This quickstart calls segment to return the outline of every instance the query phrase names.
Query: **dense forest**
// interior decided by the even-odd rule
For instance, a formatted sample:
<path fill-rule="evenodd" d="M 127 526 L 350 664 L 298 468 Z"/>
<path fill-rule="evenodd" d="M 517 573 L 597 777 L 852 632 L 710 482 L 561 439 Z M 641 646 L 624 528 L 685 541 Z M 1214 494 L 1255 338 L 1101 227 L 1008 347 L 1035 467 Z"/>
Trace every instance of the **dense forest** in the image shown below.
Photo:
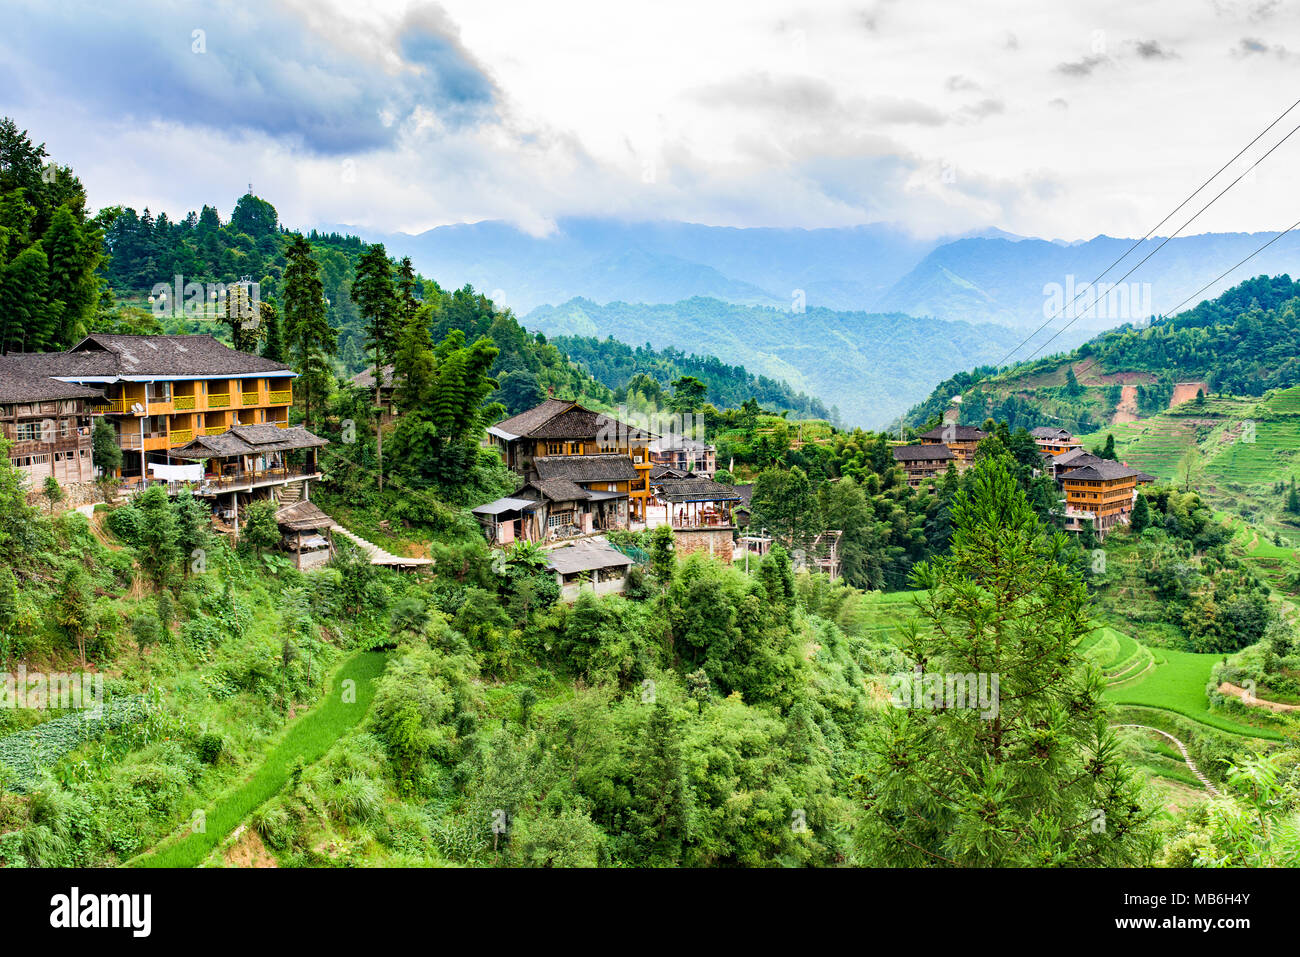
<path fill-rule="evenodd" d="M 650 376 L 662 389 L 683 376 L 693 376 L 706 384 L 708 401 L 720 408 L 736 408 L 752 397 L 768 408 L 793 413 L 796 417 L 830 419 L 832 414 L 819 399 L 796 391 L 785 382 L 751 374 L 742 366 L 727 365 L 715 356 L 689 355 L 673 347 L 657 350 L 648 345 L 633 347 L 609 337 L 602 340 L 594 337 L 556 336 L 550 341 L 584 367 L 599 381 L 615 391 L 616 399 L 621 401 L 639 385 L 644 393 L 648 384 L 634 382 L 638 375 Z"/>

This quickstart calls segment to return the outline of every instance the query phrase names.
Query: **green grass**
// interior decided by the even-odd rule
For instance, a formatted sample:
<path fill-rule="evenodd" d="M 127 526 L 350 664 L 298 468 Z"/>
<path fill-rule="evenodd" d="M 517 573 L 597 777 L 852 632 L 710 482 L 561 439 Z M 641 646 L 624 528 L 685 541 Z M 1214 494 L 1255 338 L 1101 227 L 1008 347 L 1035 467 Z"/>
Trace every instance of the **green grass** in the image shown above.
<path fill-rule="evenodd" d="M 1136 681 L 1107 689 L 1104 696 L 1114 704 L 1156 708 L 1172 712 L 1222 731 L 1238 735 L 1285 741 L 1284 736 L 1275 731 L 1243 724 L 1211 710 L 1205 692 L 1213 665 L 1222 657 L 1214 654 L 1199 654 L 1168 649 L 1155 649 L 1156 666 Z"/>
<path fill-rule="evenodd" d="M 201 833 L 188 833 L 134 859 L 131 866 L 178 868 L 194 867 L 201 863 L 210 851 L 253 810 L 280 791 L 288 780 L 291 769 L 299 758 L 306 764 L 315 763 L 344 732 L 360 723 L 367 711 L 375 692 L 375 682 L 386 666 L 386 655 L 362 650 L 347 658 L 331 677 L 327 694 L 314 708 L 291 723 L 277 744 L 245 782 L 218 800 L 205 820 L 205 830 Z M 344 680 L 355 681 L 355 702 L 345 702 L 342 692 Z"/>

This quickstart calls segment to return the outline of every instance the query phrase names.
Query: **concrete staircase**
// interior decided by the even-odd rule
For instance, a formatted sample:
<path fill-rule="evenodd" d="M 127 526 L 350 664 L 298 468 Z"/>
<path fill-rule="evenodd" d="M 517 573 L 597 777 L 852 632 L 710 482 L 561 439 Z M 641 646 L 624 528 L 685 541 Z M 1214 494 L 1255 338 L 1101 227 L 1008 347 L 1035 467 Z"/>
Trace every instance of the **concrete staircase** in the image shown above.
<path fill-rule="evenodd" d="M 298 481 L 287 484 L 281 488 L 279 495 L 279 503 L 282 507 L 295 504 L 302 500 L 303 490 L 303 481 Z"/>
<path fill-rule="evenodd" d="M 376 545 L 335 523 L 332 527 L 333 532 L 343 536 L 355 544 L 368 557 L 371 564 L 399 568 L 413 568 L 432 565 L 434 560 L 427 558 L 416 558 L 393 555 Z"/>

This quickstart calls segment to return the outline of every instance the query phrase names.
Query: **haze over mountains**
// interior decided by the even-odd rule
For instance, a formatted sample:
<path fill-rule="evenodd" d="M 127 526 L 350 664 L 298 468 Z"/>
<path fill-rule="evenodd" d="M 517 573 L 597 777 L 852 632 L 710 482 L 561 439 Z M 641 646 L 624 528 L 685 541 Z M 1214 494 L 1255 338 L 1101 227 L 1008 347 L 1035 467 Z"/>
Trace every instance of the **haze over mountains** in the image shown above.
<path fill-rule="evenodd" d="M 1034 329 L 1045 320 L 1046 285 L 1088 282 L 1130 247 L 1132 240 L 1102 236 L 1074 243 L 1023 238 L 996 230 L 959 238 L 921 240 L 902 229 L 884 224 L 828 229 L 732 228 L 673 222 L 626 222 L 592 219 L 564 219 L 552 234 L 538 238 L 500 221 L 437 227 L 418 235 L 377 233 L 351 226 L 337 228 L 386 244 L 391 254 L 410 255 L 419 269 L 445 285 L 470 283 L 524 315 L 541 305 L 555 305 L 580 297 L 596 302 L 669 303 L 704 296 L 736 304 L 790 308 L 801 292 L 807 308 L 888 313 Z M 1098 330 L 1143 317 L 1138 307 L 1164 312 L 1273 236 L 1270 232 L 1177 236 L 1132 275 L 1132 306 L 1095 310 L 1076 321 L 1079 328 Z M 1300 259 L 1300 234 L 1289 234 L 1202 295 L 1207 298 L 1254 274 L 1294 272 Z M 1106 278 L 1114 281 L 1160 242 L 1149 239 Z"/>

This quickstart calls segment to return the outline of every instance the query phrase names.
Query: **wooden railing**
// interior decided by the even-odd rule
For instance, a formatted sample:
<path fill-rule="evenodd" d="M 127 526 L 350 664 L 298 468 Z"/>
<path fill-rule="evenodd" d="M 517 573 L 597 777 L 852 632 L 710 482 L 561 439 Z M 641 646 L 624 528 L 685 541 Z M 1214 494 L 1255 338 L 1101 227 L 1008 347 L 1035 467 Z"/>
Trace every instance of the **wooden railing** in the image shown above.
<path fill-rule="evenodd" d="M 207 404 L 209 408 L 227 408 L 230 404 L 230 393 L 209 393 Z"/>
<path fill-rule="evenodd" d="M 204 429 L 204 436 L 212 436 L 222 434 L 227 430 L 227 426 L 220 425 L 218 426 L 209 426 Z"/>
<path fill-rule="evenodd" d="M 254 406 L 259 404 L 259 394 L 256 390 L 252 392 L 242 392 L 242 404 L 245 406 Z"/>
<path fill-rule="evenodd" d="M 170 442 L 174 445 L 183 445 L 192 441 L 194 437 L 194 433 L 192 429 L 183 429 L 179 430 L 172 430 L 170 433 Z"/>
<path fill-rule="evenodd" d="M 243 471 L 227 474 L 217 477 L 205 477 L 201 484 L 201 488 L 209 490 L 243 486 L 262 482 L 289 479 L 317 474 L 314 468 L 299 465 L 282 468 L 256 471 Z"/>
<path fill-rule="evenodd" d="M 129 408 L 125 395 L 108 399 L 108 409 L 109 413 L 118 414 L 126 414 Z"/>
<path fill-rule="evenodd" d="M 282 391 L 274 391 L 270 392 L 268 398 L 269 404 L 292 404 L 292 390 L 284 390 Z"/>
<path fill-rule="evenodd" d="M 196 396 L 192 395 L 179 395 L 174 398 L 173 403 L 174 409 L 178 411 L 194 410 L 196 407 Z"/>

